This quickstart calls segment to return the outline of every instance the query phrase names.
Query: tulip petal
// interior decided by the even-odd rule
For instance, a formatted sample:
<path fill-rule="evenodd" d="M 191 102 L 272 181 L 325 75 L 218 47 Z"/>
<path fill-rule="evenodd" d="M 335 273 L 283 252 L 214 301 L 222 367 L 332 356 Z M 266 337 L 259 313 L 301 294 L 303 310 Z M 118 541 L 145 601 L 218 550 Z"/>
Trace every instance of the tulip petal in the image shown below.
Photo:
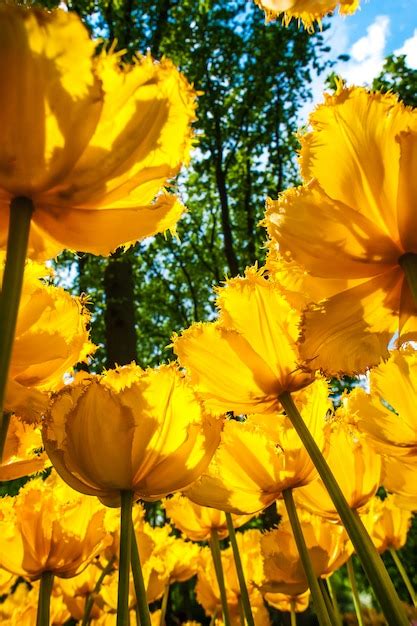
<path fill-rule="evenodd" d="M 345 279 L 371 277 L 397 264 L 401 251 L 381 226 L 368 215 L 337 200 L 331 199 L 320 187 L 316 181 L 306 186 L 288 190 L 276 201 L 268 201 L 266 218 L 265 222 L 270 236 L 278 242 L 282 252 L 288 251 L 295 260 L 303 266 L 309 274 L 319 277 Z"/>
<path fill-rule="evenodd" d="M 398 327 L 398 315 L 402 277 L 400 268 L 397 268 L 335 295 L 316 306 L 310 306 L 304 315 L 302 340 L 300 346 L 300 353 L 304 359 L 311 362 L 311 367 L 318 368 L 332 376 L 362 372 L 369 366 L 378 364 L 381 358 L 388 358 L 388 345 Z"/>
<path fill-rule="evenodd" d="M 63 247 L 74 250 L 81 250 L 98 255 L 107 255 L 120 246 L 126 246 L 146 237 L 168 230 L 174 230 L 176 223 L 184 211 L 184 206 L 176 197 L 168 194 L 162 194 L 154 203 L 147 206 L 137 206 L 133 208 L 84 209 L 70 208 L 63 210 L 58 206 L 54 207 L 49 206 L 35 211 L 34 220 L 39 228 L 46 232 L 49 237 L 56 237 Z"/>
<path fill-rule="evenodd" d="M 417 253 L 417 213 L 415 209 L 417 194 L 417 185 L 415 173 L 417 170 L 417 130 L 412 131 L 402 132 L 396 138 L 400 148 L 400 164 L 398 194 L 398 225 L 403 249 L 407 252 L 412 252 Z"/>
<path fill-rule="evenodd" d="M 334 95 L 326 95 L 325 103 L 316 108 L 309 118 L 314 131 L 302 136 L 301 165 L 304 181 L 315 178 L 329 197 L 343 203 L 367 217 L 379 229 L 395 241 L 399 241 L 397 218 L 398 163 L 400 156 L 400 147 L 396 139 L 398 133 L 408 127 L 416 128 L 417 118 L 413 110 L 400 103 L 394 94 L 370 93 L 364 88 L 353 87 L 349 89 L 341 89 Z"/>

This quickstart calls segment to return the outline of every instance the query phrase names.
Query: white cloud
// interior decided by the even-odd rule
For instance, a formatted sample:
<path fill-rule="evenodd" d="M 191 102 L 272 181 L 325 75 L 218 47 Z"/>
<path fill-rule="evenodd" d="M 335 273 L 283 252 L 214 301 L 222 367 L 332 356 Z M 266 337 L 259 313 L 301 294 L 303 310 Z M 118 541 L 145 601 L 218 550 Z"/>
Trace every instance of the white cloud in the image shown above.
<path fill-rule="evenodd" d="M 379 15 L 367 29 L 366 35 L 362 37 L 354 43 L 349 50 L 350 60 L 344 65 L 339 65 L 338 70 L 342 76 L 346 79 L 349 84 L 364 85 L 369 85 L 382 69 L 384 61 L 386 44 L 389 33 L 390 19 L 387 15 Z"/>
<path fill-rule="evenodd" d="M 399 55 L 406 55 L 407 59 L 407 63 L 410 68 L 417 69 L 417 27 L 412 36 L 404 41 L 402 47 L 394 51 L 394 54 Z"/>

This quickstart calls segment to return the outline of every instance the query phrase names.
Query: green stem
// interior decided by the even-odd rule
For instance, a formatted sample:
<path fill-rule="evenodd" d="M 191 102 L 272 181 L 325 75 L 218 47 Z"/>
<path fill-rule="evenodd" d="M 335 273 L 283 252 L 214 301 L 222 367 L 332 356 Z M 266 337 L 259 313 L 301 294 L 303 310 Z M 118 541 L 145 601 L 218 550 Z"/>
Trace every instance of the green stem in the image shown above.
<path fill-rule="evenodd" d="M 390 553 L 399 572 L 407 589 L 413 603 L 414 607 L 417 607 L 417 599 L 416 594 L 410 579 L 402 563 L 398 554 L 394 549 L 390 548 Z"/>
<path fill-rule="evenodd" d="M 119 565 L 118 597 L 116 626 L 129 626 L 129 583 L 132 535 L 132 516 L 133 492 L 129 491 L 121 491 L 121 513 L 120 536 Z"/>
<path fill-rule="evenodd" d="M 356 582 L 355 574 L 354 572 L 352 559 L 350 558 L 347 562 L 347 568 L 348 576 L 351 587 L 356 616 L 358 621 L 358 626 L 364 626 L 364 623 L 362 611 L 361 604 Z"/>
<path fill-rule="evenodd" d="M 413 253 L 407 253 L 399 258 L 399 263 L 403 270 L 406 277 L 407 283 L 413 298 L 414 303 L 417 308 L 417 254 Z"/>
<path fill-rule="evenodd" d="M 88 596 L 86 600 L 83 617 L 82 621 L 81 626 L 87 626 L 89 622 L 90 618 L 91 611 L 93 607 L 96 596 L 100 590 L 104 579 L 114 568 L 113 568 L 116 558 L 114 555 L 108 562 L 102 571 L 96 583 L 92 592 Z"/>
<path fill-rule="evenodd" d="M 326 580 L 327 587 L 332 603 L 335 617 L 337 626 L 343 626 L 343 622 L 342 617 L 340 611 L 336 593 L 330 576 Z"/>
<path fill-rule="evenodd" d="M 241 596 L 239 594 L 238 599 L 238 603 L 239 617 L 241 626 L 245 626 L 246 622 L 245 621 L 245 615 L 242 600 Z"/>
<path fill-rule="evenodd" d="M 332 602 L 328 591 L 323 579 L 319 577 L 318 580 L 318 584 L 323 598 L 326 606 L 329 617 L 333 625 L 336 626 L 336 618 Z"/>
<path fill-rule="evenodd" d="M 162 600 L 161 607 L 160 622 L 160 626 L 165 626 L 165 620 L 168 603 L 169 593 L 170 589 L 170 586 L 169 581 L 165 588 L 164 593 Z"/>
<path fill-rule="evenodd" d="M 282 494 L 298 551 L 310 589 L 312 597 L 315 612 L 318 618 L 320 626 L 333 626 L 328 614 L 325 602 L 321 593 L 319 585 L 312 564 L 307 546 L 303 535 L 301 526 L 298 517 L 292 493 L 292 489 L 285 489 Z"/>
<path fill-rule="evenodd" d="M 240 554 L 236 538 L 236 535 L 231 514 L 226 511 L 226 518 L 228 531 L 233 553 L 239 584 L 242 604 L 246 620 L 249 626 L 254 626 L 254 619 L 252 613 L 249 596 L 246 583 Z"/>
<path fill-rule="evenodd" d="M 294 609 L 295 603 L 291 601 L 290 621 L 291 619 L 290 624 L 292 626 L 297 626 L 297 619 L 296 615 L 295 608 Z"/>
<path fill-rule="evenodd" d="M 315 441 L 304 422 L 289 392 L 285 392 L 278 397 L 289 419 L 304 445 L 324 484 L 346 529 L 374 592 L 388 623 L 398 626 L 410 626 L 406 614 L 384 565 L 357 512 L 351 509 L 332 472 Z"/>
<path fill-rule="evenodd" d="M 4 269 L 0 299 L 0 437 L 0 463 L 2 458 L 7 431 L 3 423 L 3 411 L 10 363 L 12 352 L 23 281 L 24 270 L 30 230 L 31 219 L 34 207 L 31 199 L 24 197 L 15 197 L 10 204 L 10 212 L 6 259 Z"/>
<path fill-rule="evenodd" d="M 38 600 L 37 617 L 36 626 L 50 626 L 50 599 L 53 586 L 54 576 L 53 572 L 46 571 L 41 575 L 40 583 Z"/>
<path fill-rule="evenodd" d="M 231 625 L 228 607 L 224 576 L 221 558 L 221 552 L 217 530 L 214 528 L 211 529 L 210 547 L 214 566 L 219 589 L 222 608 L 224 625 L 227 626 L 231 626 Z"/>
<path fill-rule="evenodd" d="M 140 559 L 135 531 L 132 534 L 132 570 L 137 604 L 139 612 L 140 622 L 141 626 L 151 626 L 151 621 L 147 599 L 146 591 Z"/>

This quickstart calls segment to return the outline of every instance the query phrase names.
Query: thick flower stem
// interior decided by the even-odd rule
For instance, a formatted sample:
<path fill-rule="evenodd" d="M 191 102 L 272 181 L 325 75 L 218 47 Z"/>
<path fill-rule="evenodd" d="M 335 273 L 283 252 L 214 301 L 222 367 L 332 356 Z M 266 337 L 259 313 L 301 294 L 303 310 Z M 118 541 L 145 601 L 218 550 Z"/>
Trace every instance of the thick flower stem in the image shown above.
<path fill-rule="evenodd" d="M 417 309 L 417 254 L 413 253 L 407 253 L 399 258 L 399 263 L 403 270 L 405 274 L 408 286 L 412 295 L 414 303 Z"/>
<path fill-rule="evenodd" d="M 231 626 L 230 618 L 229 614 L 223 569 L 221 559 L 221 553 L 219 540 L 217 530 L 214 528 L 211 529 L 210 547 L 214 566 L 219 589 L 222 607 L 224 626 Z"/>
<path fill-rule="evenodd" d="M 15 197 L 10 204 L 10 216 L 6 258 L 0 297 L 0 437 L 0 462 L 2 458 L 7 429 L 3 425 L 3 410 L 9 370 L 21 293 L 31 220 L 34 207 L 31 199 L 24 197 Z"/>
<path fill-rule="evenodd" d="M 251 609 L 249 596 L 246 583 L 241 559 L 236 537 L 235 529 L 234 528 L 231 514 L 226 511 L 226 518 L 228 531 L 231 544 L 238 578 L 242 604 L 245 616 L 248 626 L 254 626 L 254 620 Z"/>
<path fill-rule="evenodd" d="M 117 626 L 129 626 L 129 583 L 131 555 L 132 537 L 132 516 L 133 494 L 131 491 L 121 491 L 121 513 L 120 536 L 119 567 L 118 593 L 117 616 Z"/>
<path fill-rule="evenodd" d="M 315 574 L 313 568 L 308 549 L 304 538 L 293 498 L 292 489 L 285 489 L 282 494 L 294 537 L 306 577 L 310 588 L 314 610 L 317 616 L 320 626 L 332 626 L 332 624 Z"/>
<path fill-rule="evenodd" d="M 350 558 L 347 563 L 347 569 L 349 581 L 351 586 L 353 602 L 358 623 L 359 626 L 364 626 L 364 623 L 362 611 L 360 599 L 356 582 L 352 559 Z"/>
<path fill-rule="evenodd" d="M 161 608 L 160 619 L 160 623 L 159 621 L 160 626 L 165 626 L 165 622 L 166 614 L 168 603 L 170 587 L 170 586 L 169 582 L 165 587 L 164 594 L 162 599 Z"/>
<path fill-rule="evenodd" d="M 337 626 L 343 626 L 343 622 L 339 607 L 335 590 L 332 582 L 331 577 L 326 579 L 327 586 L 332 603 L 335 617 Z"/>
<path fill-rule="evenodd" d="M 292 602 L 292 604 L 290 614 L 290 622 L 291 626 L 297 626 L 297 620 L 296 613 L 294 607 Z"/>
<path fill-rule="evenodd" d="M 134 583 L 135 591 L 141 626 L 151 626 L 151 622 L 147 600 L 146 591 L 140 559 L 136 536 L 136 535 L 133 529 L 132 536 L 132 544 L 131 549 L 132 559 L 131 563 Z"/>
<path fill-rule="evenodd" d="M 407 589 L 413 603 L 414 607 L 417 607 L 417 598 L 416 593 L 404 567 L 397 552 L 391 548 L 389 551 L 400 574 Z"/>
<path fill-rule="evenodd" d="M 106 566 L 103 569 L 96 583 L 92 592 L 88 596 L 86 600 L 83 617 L 82 621 L 81 626 L 87 626 L 89 623 L 91 611 L 93 607 L 95 599 L 97 595 L 100 590 L 105 577 L 114 569 L 114 565 L 116 558 L 114 555 L 108 562 Z"/>
<path fill-rule="evenodd" d="M 41 575 L 38 600 L 37 617 L 36 626 L 50 626 L 50 599 L 53 586 L 54 576 L 52 572 L 46 571 Z"/>
<path fill-rule="evenodd" d="M 332 472 L 315 441 L 304 422 L 289 392 L 285 392 L 279 397 L 288 417 L 303 443 L 323 482 L 330 496 L 350 538 L 388 623 L 398 626 L 408 626 L 409 623 L 406 614 L 384 565 L 357 512 L 351 509 Z"/>

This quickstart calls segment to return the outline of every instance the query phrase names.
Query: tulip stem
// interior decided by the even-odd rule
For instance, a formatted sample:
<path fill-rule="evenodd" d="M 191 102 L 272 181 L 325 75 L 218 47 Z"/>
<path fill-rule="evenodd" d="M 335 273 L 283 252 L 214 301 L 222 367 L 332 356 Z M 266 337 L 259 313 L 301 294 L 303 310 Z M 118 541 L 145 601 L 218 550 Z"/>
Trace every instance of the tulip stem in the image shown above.
<path fill-rule="evenodd" d="M 364 626 L 364 622 L 361 605 L 360 599 L 356 582 L 352 559 L 350 558 L 347 562 L 347 568 L 348 576 L 351 587 L 353 600 L 355 611 L 359 626 Z"/>
<path fill-rule="evenodd" d="M 137 542 L 136 535 L 133 528 L 132 537 L 132 562 L 131 562 L 134 584 L 137 604 L 139 612 L 140 622 L 141 626 L 151 626 L 151 621 L 149 613 L 149 609 L 147 600 L 146 589 L 144 581 Z"/>
<path fill-rule="evenodd" d="M 417 596 L 410 579 L 402 563 L 398 554 L 394 549 L 390 548 L 390 553 L 399 572 L 407 589 L 413 603 L 414 607 L 417 607 Z"/>
<path fill-rule="evenodd" d="M 113 556 L 108 562 L 101 572 L 92 592 L 88 596 L 86 600 L 83 617 L 82 621 L 81 626 L 87 626 L 90 620 L 90 616 L 94 603 L 96 596 L 100 590 L 104 579 L 114 568 L 113 566 L 117 557 Z"/>
<path fill-rule="evenodd" d="M 37 613 L 37 617 L 36 626 L 50 626 L 50 599 L 53 586 L 54 576 L 52 572 L 46 571 L 41 574 L 39 591 Z"/>
<path fill-rule="evenodd" d="M 120 535 L 119 566 L 118 597 L 116 626 L 129 626 L 129 582 L 131 554 L 132 536 L 132 516 L 133 494 L 131 491 L 121 490 L 121 512 Z"/>
<path fill-rule="evenodd" d="M 315 574 L 313 568 L 308 548 L 307 548 L 293 498 L 292 489 L 285 489 L 282 493 L 288 516 L 298 551 L 308 583 L 310 588 L 315 612 L 318 618 L 320 626 L 332 626 L 332 624 Z"/>
<path fill-rule="evenodd" d="M 170 586 L 169 582 L 165 587 L 164 594 L 162 600 L 161 606 L 160 621 L 160 626 L 165 626 L 165 620 L 168 602 L 169 596 Z"/>
<path fill-rule="evenodd" d="M 333 605 L 327 588 L 323 579 L 319 577 L 318 579 L 318 584 L 327 609 L 328 614 L 333 625 L 336 626 L 337 622 L 335 614 Z"/>
<path fill-rule="evenodd" d="M 322 453 L 304 422 L 289 392 L 285 392 L 278 397 L 284 409 L 294 428 L 298 434 L 318 472 L 330 496 L 350 538 L 388 623 L 398 626 L 408 626 L 409 624 L 405 611 L 399 599 L 392 582 L 378 553 L 357 512 L 351 509 L 344 495 Z"/>
<path fill-rule="evenodd" d="M 0 298 L 0 437 L 0 463 L 2 459 L 5 440 L 7 435 L 7 429 L 4 425 L 3 409 L 4 405 L 11 357 L 22 288 L 25 263 L 28 244 L 31 219 L 34 208 L 32 200 L 26 197 L 14 197 L 10 204 L 10 212 L 6 259 L 4 269 Z"/>
<path fill-rule="evenodd" d="M 295 609 L 295 605 L 294 601 L 291 602 L 290 619 L 290 625 L 293 626 L 297 626 L 297 619 Z"/>
<path fill-rule="evenodd" d="M 406 277 L 407 283 L 411 293 L 415 305 L 417 308 L 417 254 L 413 253 L 405 253 L 399 260 L 399 264 L 402 268 Z"/>
<path fill-rule="evenodd" d="M 239 594 L 238 599 L 238 605 L 240 624 L 241 626 L 245 626 L 246 622 L 245 621 L 245 616 L 242 602 L 242 598 Z"/>
<path fill-rule="evenodd" d="M 217 530 L 214 528 L 211 529 L 210 547 L 214 566 L 219 589 L 222 608 L 224 625 L 227 626 L 231 626 L 230 618 L 229 614 L 223 568 L 222 566 L 220 545 Z"/>
<path fill-rule="evenodd" d="M 233 553 L 235 565 L 239 583 L 241 600 L 245 616 L 248 626 L 254 626 L 254 619 L 252 613 L 249 596 L 244 574 L 242 562 L 236 538 L 236 535 L 231 514 L 226 511 L 226 518 L 228 531 Z"/>
<path fill-rule="evenodd" d="M 342 617 L 340 611 L 336 593 L 330 576 L 326 580 L 327 586 L 332 603 L 337 626 L 343 626 L 343 622 Z"/>

